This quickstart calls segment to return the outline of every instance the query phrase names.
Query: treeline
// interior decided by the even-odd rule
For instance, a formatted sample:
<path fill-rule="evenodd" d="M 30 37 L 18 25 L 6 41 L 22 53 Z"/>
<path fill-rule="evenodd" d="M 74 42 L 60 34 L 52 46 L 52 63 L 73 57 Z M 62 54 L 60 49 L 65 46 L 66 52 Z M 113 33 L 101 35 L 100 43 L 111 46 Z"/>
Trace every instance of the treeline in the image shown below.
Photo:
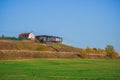
<path fill-rule="evenodd" d="M 107 45 L 105 49 L 96 48 L 92 48 L 88 47 L 86 49 L 82 49 L 81 47 L 80 52 L 82 58 L 85 58 L 89 55 L 103 55 L 108 57 L 112 59 L 115 59 L 119 57 L 119 56 L 118 52 L 115 51 L 114 46 L 110 45 Z"/>
<path fill-rule="evenodd" d="M 0 40 L 31 40 L 27 38 L 19 38 L 13 37 L 9 37 L 2 35 L 1 37 L 0 35 Z"/>

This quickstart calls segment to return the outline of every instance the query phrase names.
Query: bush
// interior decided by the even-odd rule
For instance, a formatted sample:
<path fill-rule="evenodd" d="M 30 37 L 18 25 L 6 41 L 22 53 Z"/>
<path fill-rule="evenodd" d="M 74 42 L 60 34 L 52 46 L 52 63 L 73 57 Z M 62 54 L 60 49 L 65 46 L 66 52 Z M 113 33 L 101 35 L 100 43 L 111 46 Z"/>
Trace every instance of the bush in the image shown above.
<path fill-rule="evenodd" d="M 107 45 L 105 51 L 106 49 L 107 55 L 107 56 L 111 58 L 112 59 L 114 59 L 118 57 L 119 56 L 117 52 L 115 52 L 114 46 L 110 45 Z"/>
<path fill-rule="evenodd" d="M 43 51 L 47 48 L 44 46 L 39 46 L 35 49 L 39 51 Z"/>
<path fill-rule="evenodd" d="M 82 49 L 80 49 L 80 54 L 81 58 L 86 58 L 87 57 L 87 53 L 86 50 Z"/>

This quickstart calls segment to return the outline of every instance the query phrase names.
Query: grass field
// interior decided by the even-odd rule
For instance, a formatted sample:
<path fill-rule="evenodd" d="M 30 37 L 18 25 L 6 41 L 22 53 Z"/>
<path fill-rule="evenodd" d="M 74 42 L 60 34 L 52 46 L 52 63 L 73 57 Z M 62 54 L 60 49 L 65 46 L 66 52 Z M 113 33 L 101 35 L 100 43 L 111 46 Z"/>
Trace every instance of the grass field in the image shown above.
<path fill-rule="evenodd" d="M 26 60 L 0 60 L 0 80 L 120 80 L 120 60 L 96 60 L 78 59 L 28 59 Z"/>

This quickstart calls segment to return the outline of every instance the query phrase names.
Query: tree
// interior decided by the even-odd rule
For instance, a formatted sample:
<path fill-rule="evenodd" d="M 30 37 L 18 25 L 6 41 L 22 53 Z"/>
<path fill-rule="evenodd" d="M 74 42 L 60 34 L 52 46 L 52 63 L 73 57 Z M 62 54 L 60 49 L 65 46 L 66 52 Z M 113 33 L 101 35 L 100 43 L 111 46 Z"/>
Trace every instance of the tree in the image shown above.
<path fill-rule="evenodd" d="M 87 57 L 87 53 L 86 50 L 82 49 L 80 49 L 80 54 L 81 58 L 86 58 Z"/>
<path fill-rule="evenodd" d="M 93 48 L 93 50 L 97 51 L 97 48 Z"/>
<path fill-rule="evenodd" d="M 86 51 L 87 53 L 91 53 L 92 52 L 92 48 L 88 47 L 86 47 Z"/>
<path fill-rule="evenodd" d="M 114 47 L 111 45 L 107 45 L 105 49 L 107 53 L 107 56 L 113 59 L 114 58 L 118 57 L 116 56 L 117 54 L 115 51 Z"/>

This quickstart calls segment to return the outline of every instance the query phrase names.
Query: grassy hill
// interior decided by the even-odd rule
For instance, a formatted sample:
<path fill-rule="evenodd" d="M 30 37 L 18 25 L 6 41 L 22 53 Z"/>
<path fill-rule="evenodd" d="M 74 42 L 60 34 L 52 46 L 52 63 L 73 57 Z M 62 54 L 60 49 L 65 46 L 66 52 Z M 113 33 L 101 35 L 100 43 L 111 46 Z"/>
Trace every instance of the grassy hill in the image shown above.
<path fill-rule="evenodd" d="M 79 52 L 79 49 L 74 47 L 62 44 L 41 44 L 41 43 L 29 40 L 18 41 L 16 40 L 0 40 L 0 50 L 30 50 L 45 51 L 53 51 L 68 52 Z"/>
<path fill-rule="evenodd" d="M 38 48 L 41 48 L 41 50 L 52 50 L 50 49 L 49 48 L 45 46 L 40 44 L 41 43 L 36 43 L 35 41 L 27 40 L 20 41 L 14 40 L 0 40 L 0 49 L 3 50 L 38 50 Z"/>
<path fill-rule="evenodd" d="M 62 44 L 42 44 L 38 42 L 29 40 L 24 40 L 20 41 L 14 40 L 0 40 L 0 59 L 24 59 L 28 58 L 26 59 L 31 58 L 80 58 L 80 56 L 78 52 L 79 52 L 79 48 L 74 48 L 74 47 Z M 76 53 L 77 51 L 77 55 Z"/>
<path fill-rule="evenodd" d="M 56 44 L 54 43 L 50 44 L 46 43 L 48 44 L 39 43 L 38 41 L 26 40 L 0 40 L 0 59 L 13 59 L 28 58 L 101 58 L 108 59 L 107 55 L 106 57 L 107 52 L 105 50 L 101 49 L 88 48 L 86 49 L 75 48 L 75 47 L 63 44 Z M 118 56 L 117 52 L 116 54 L 115 52 L 115 58 L 119 57 Z"/>

